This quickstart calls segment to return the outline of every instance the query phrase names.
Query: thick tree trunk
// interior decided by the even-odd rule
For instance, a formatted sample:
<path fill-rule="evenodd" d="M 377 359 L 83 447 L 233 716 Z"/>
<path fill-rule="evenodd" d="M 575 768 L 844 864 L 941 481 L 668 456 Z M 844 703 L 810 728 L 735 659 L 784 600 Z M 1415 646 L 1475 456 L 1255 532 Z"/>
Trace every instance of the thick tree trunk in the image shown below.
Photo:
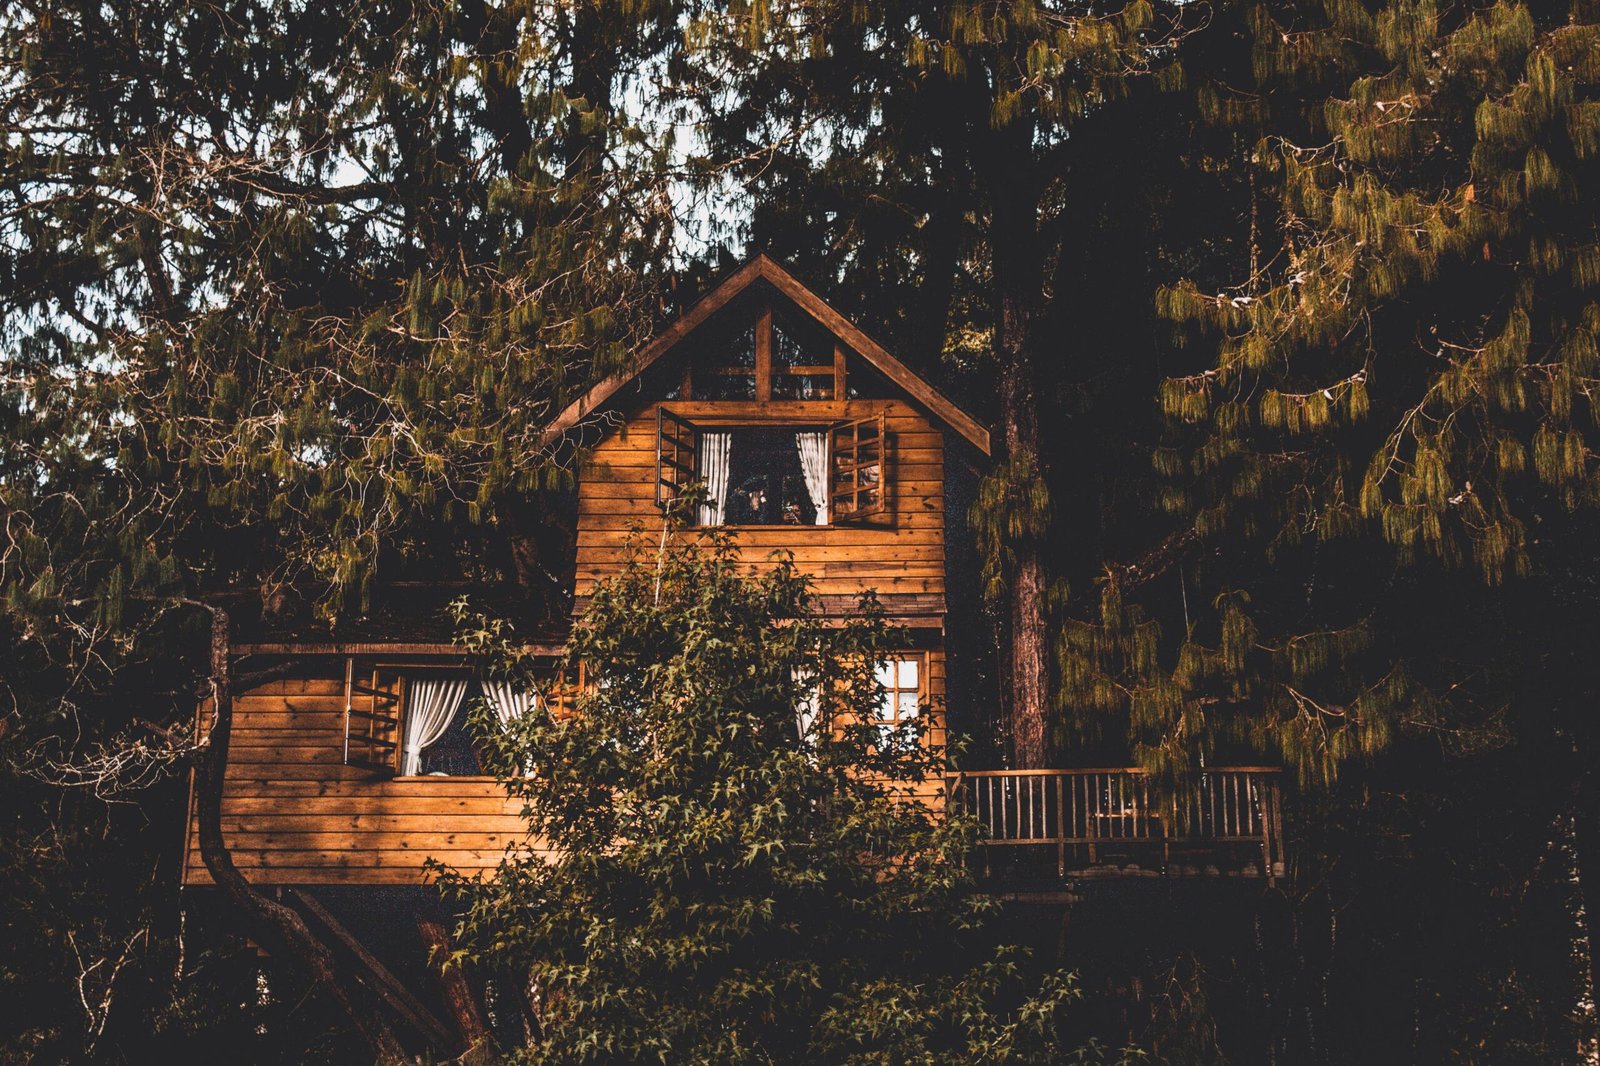
<path fill-rule="evenodd" d="M 1023 770 L 1049 766 L 1049 669 L 1051 650 L 1048 640 L 1046 610 L 1047 579 L 1041 546 L 1034 537 L 1023 533 L 1012 546 L 1015 563 L 1008 583 L 1011 638 L 1010 668 L 1012 695 L 1010 732 L 1015 767 Z M 1014 459 L 1027 458 L 1035 476 L 1044 476 L 1038 462 L 1038 427 L 1032 368 L 1025 351 L 1010 356 L 1002 371 L 1002 414 L 1007 452 Z"/>
<path fill-rule="evenodd" d="M 228 615 L 219 608 L 206 604 L 212 619 L 210 649 L 212 677 L 213 724 L 196 763 L 195 792 L 198 843 L 201 856 L 217 888 L 246 917 L 252 936 L 269 950 L 300 963 L 347 1013 L 381 1061 L 400 1061 L 405 1051 L 382 1014 L 359 1002 L 354 976 L 345 972 L 333 952 L 310 929 L 296 911 L 265 896 L 244 878 L 235 865 L 222 835 L 220 810 L 230 740 L 233 710 Z"/>
<path fill-rule="evenodd" d="M 1027 133 L 1023 131 L 1000 139 L 995 161 L 1010 164 L 997 167 L 990 183 L 993 215 L 991 246 L 999 309 L 996 343 L 1000 372 L 1000 402 L 1001 434 L 1011 471 L 1022 476 L 1043 478 L 1037 374 L 1031 336 L 1043 280 L 1038 231 L 1038 187 L 1029 177 Z M 1041 768 L 1049 765 L 1049 674 L 1051 655 L 1047 630 L 1046 599 L 1048 584 L 1039 529 L 1023 528 L 1012 540 L 1014 563 L 1007 581 L 1011 635 L 1009 732 L 1014 768 Z"/>

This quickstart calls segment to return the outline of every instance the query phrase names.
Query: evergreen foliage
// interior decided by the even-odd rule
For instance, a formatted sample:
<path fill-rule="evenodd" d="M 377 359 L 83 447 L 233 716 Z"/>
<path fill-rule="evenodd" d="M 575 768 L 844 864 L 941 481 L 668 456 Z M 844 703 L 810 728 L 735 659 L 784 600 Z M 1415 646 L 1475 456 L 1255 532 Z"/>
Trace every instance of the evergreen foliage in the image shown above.
<path fill-rule="evenodd" d="M 439 528 L 506 530 L 540 491 L 569 483 L 537 435 L 577 388 L 616 368 L 655 320 L 669 225 L 655 152 L 613 102 L 633 61 L 656 46 L 648 9 L 617 18 L 534 5 L 438 4 L 305 9 L 295 4 L 202 5 L 156 0 L 100 10 L 52 4 L 12 11 L 0 25 L 5 117 L 0 313 L 10 354 L 4 384 L 7 602 L 29 617 L 115 630 L 129 598 L 232 582 L 300 593 L 330 615 L 367 601 L 373 576 L 440 539 Z"/>
<path fill-rule="evenodd" d="M 597 589 L 568 652 L 589 683 L 573 715 L 539 713 L 506 732 L 488 720 L 505 785 L 529 818 L 528 843 L 552 854 L 509 854 L 491 880 L 445 875 L 445 886 L 464 906 L 458 957 L 537 997 L 538 1033 L 514 1060 L 557 1063 L 1044 1063 L 1098 1058 L 1092 1048 L 1068 1051 L 1056 1026 L 1076 987 L 1066 974 L 1033 975 L 1017 949 L 994 949 L 982 934 L 998 903 L 978 893 L 963 863 L 973 827 L 914 798 L 917 787 L 942 772 L 942 757 L 908 736 L 886 739 L 872 722 L 878 695 L 873 663 L 894 644 L 868 601 L 861 619 L 836 628 L 812 613 L 807 580 L 783 557 L 765 576 L 743 577 L 730 538 L 716 533 L 702 546 L 681 538 L 638 538 L 625 572 Z M 464 636 L 504 674 L 531 683 L 503 625 L 477 619 Z M 796 708 L 815 711 L 802 726 Z"/>
<path fill-rule="evenodd" d="M 627 13 L 514 2 L 330 5 L 145 0 L 89 7 L 45 0 L 0 12 L 0 620 L 4 786 L 20 797 L 6 824 L 8 841 L 70 840 L 74 862 L 125 869 L 106 839 L 57 824 L 40 777 L 82 786 L 72 816 L 91 821 L 96 789 L 124 802 L 103 824 L 178 823 L 183 813 L 159 783 L 193 756 L 195 682 L 204 680 L 205 605 L 223 601 L 239 615 L 307 629 L 381 604 L 384 581 L 413 576 L 515 584 L 529 616 L 564 607 L 544 571 L 559 571 L 562 528 L 549 509 L 571 472 L 537 441 L 544 424 L 576 392 L 619 365 L 660 316 L 671 230 L 657 142 L 649 143 L 616 103 L 640 60 L 675 23 L 673 9 L 634 5 Z M 249 1000 L 253 971 L 242 989 L 169 968 L 174 922 L 157 922 L 117 981 L 150 978 L 149 995 L 124 990 L 97 1056 L 141 1058 L 135 1017 L 160 1018 L 159 976 L 167 973 L 172 999 Z M 75 872 L 59 863 L 60 904 L 83 899 L 76 931 L 87 967 L 100 945 L 92 895 L 70 888 Z M 8 911 L 49 911 L 21 850 L 6 895 Z M 73 1032 L 40 1010 L 38 1055 L 89 1056 Z M 129 883 L 156 869 L 167 893 L 174 871 L 152 859 Z M 173 858 L 173 836 L 151 852 Z M 20 925 L 18 949 L 38 942 Z"/>
<path fill-rule="evenodd" d="M 1592 104 L 1600 43 L 1593 10 L 1486 4 L 1440 12 L 1427 5 L 1252 7 L 1250 62 L 1217 69 L 1197 94 L 1199 115 L 1250 177 L 1250 275 L 1231 287 L 1206 291 L 1190 280 L 1164 287 L 1157 300 L 1179 343 L 1197 349 L 1195 372 L 1167 378 L 1160 399 L 1174 432 L 1156 458 L 1166 507 L 1217 553 L 1195 571 L 1195 618 L 1178 637 L 1108 579 L 1097 615 L 1071 623 L 1063 634 L 1063 706 L 1126 716 L 1142 759 L 1166 764 L 1232 738 L 1280 754 L 1308 780 L 1329 781 L 1349 759 L 1381 751 L 1400 721 L 1465 711 L 1458 678 L 1442 675 L 1444 694 L 1407 659 L 1394 633 L 1393 567 L 1447 567 L 1491 586 L 1528 576 L 1594 498 L 1593 426 L 1586 404 L 1598 306 L 1587 266 L 1597 226 Z"/>
<path fill-rule="evenodd" d="M 133 719 L 188 723 L 199 664 L 195 601 L 241 590 L 283 614 L 347 615 L 407 574 L 518 578 L 534 612 L 561 533 L 547 506 L 569 475 L 534 443 L 549 413 L 623 360 L 671 297 L 670 240 L 749 242 L 789 261 L 888 346 L 994 425 L 1008 452 L 975 493 L 976 566 L 951 537 L 951 587 L 1010 597 L 1028 560 L 1048 561 L 1050 731 L 1072 761 L 1178 770 L 1245 756 L 1290 765 L 1307 788 L 1290 812 L 1299 870 L 1289 951 L 1237 930 L 1183 991 L 1206 1038 L 1167 1034 L 1150 1046 L 1224 1048 L 1229 1061 L 1564 1060 L 1593 1019 L 1570 1007 L 1586 982 L 1571 877 L 1600 846 L 1591 636 L 1599 625 L 1592 394 L 1600 319 L 1594 4 L 1353 0 L 1185 5 L 761 3 L 723 7 L 446 2 L 342 8 L 147 0 L 90 8 L 43 0 L 0 15 L 0 582 L 8 765 L 127 740 Z M 36 780 L 7 775 L 6 903 L 18 932 L 0 979 L 30 997 L 3 1042 L 7 1057 L 90 1058 L 73 1010 L 62 927 L 107 957 L 149 917 L 146 893 L 108 902 L 91 873 L 145 882 L 132 825 L 177 803 L 151 791 L 102 824 L 95 800 L 59 806 Z M 679 772 L 545 721 L 539 738 L 604 773 L 648 769 L 622 794 L 655 800 L 782 730 L 794 678 L 760 673 L 755 696 L 687 680 L 684 663 L 731 665 L 743 638 L 704 611 L 692 622 L 730 645 L 689 655 L 686 618 L 657 634 L 620 616 L 656 599 L 653 581 L 608 604 L 621 671 L 659 687 L 595 693 L 592 722 L 668 721 L 649 694 L 675 691 L 754 722 L 737 738 L 673 727 L 704 752 Z M 245 1057 L 280 1058 L 285 1003 L 211 1023 L 195 1005 L 248 1002 L 255 971 L 236 961 L 178 974 L 165 918 L 124 982 L 97 1057 L 165 1055 L 211 1037 Z M 672 933 L 625 874 L 644 869 L 659 900 L 705 884 L 600 848 L 584 867 L 508 868 L 512 885 L 556 885 L 589 911 Z M 952 620 L 950 651 L 967 669 L 950 708 L 981 735 L 1012 677 L 989 621 L 1016 626 L 997 601 Z M 1131 903 L 1091 969 L 1118 1042 L 1136 1023 L 1170 943 L 1129 951 Z M 714 564 L 713 589 L 772 656 L 814 665 L 827 658 L 786 577 L 761 586 L 796 619 L 780 634 Z M 931 857 L 885 887 L 908 914 L 917 900 L 957 900 L 929 929 L 983 916 Z M 819 910 L 796 856 L 759 852 L 730 868 L 746 901 L 777 885 Z M 614 923 L 596 934 L 612 989 L 639 972 L 690 973 L 685 959 L 640 959 Z M 938 1009 L 908 993 L 900 1016 L 837 1015 L 891 1040 L 920 1040 Z M 773 763 L 718 803 L 813 793 L 803 766 Z M 560 831 L 598 841 L 604 797 L 585 790 L 552 798 Z M 542 1006 L 591 1034 L 610 1007 L 572 993 Z M 728 959 L 741 948 L 731 904 L 692 925 Z M 705 815 L 706 843 L 733 853 L 773 838 Z M 763 1041 L 777 1032 L 754 985 L 729 999 Z M 706 1015 L 687 995 L 644 1005 L 690 1034 Z M 478 954 L 529 971 L 532 942 L 487 940 Z M 937 975 L 946 991 L 993 961 L 975 950 Z M 540 945 L 574 951 L 577 931 L 541 914 Z M 822 917 L 833 934 L 880 935 L 848 908 Z M 673 219 L 670 181 L 708 196 Z M 607 900 L 570 887 L 593 872 L 619 889 Z M 862 894 L 861 867 L 838 862 L 825 873 Z M 827 826 L 798 806 L 777 833 Z M 478 908 L 468 926 L 487 937 L 503 915 Z M 559 952 L 545 983 L 584 976 Z M 934 856 L 956 838 L 913 825 Z M 1026 983 L 1007 977 L 995 1003 L 1016 1004 Z M 755 908 L 747 928 L 766 937 L 779 920 Z M 719 266 L 706 251 L 684 273 L 701 278 Z M 473 899 L 515 904 L 503 885 Z"/>
<path fill-rule="evenodd" d="M 1055 278 L 1065 246 L 1080 128 L 1091 116 L 1145 88 L 1173 88 L 1183 81 L 1177 51 L 1189 27 L 1184 5 L 1136 1 L 1120 5 L 1014 3 L 873 5 L 798 2 L 753 6 L 737 33 L 705 34 L 716 80 L 688 81 L 689 112 L 700 118 L 707 149 L 702 167 L 719 182 L 743 176 L 752 199 L 755 238 L 860 298 L 867 323 L 884 322 L 889 339 L 916 366 L 938 381 L 945 361 L 973 386 L 983 411 L 993 414 L 995 450 L 1006 460 L 981 491 L 971 519 L 979 526 L 985 582 L 1008 631 L 1004 728 L 1014 766 L 1044 766 L 1051 760 L 1049 602 L 1064 593 L 1046 559 L 1054 511 L 1041 501 L 1052 464 L 1043 381 L 1059 354 L 1050 348 L 1043 325 L 1065 302 Z M 899 291 L 900 315 L 875 307 L 884 291 Z M 970 311 L 975 321 L 952 321 L 953 313 Z"/>

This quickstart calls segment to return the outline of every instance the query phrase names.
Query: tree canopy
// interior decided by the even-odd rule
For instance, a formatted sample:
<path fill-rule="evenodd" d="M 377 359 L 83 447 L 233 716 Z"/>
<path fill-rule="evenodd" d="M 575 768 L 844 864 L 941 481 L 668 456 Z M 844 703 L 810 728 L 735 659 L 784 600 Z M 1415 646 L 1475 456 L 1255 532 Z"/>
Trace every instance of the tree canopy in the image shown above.
<path fill-rule="evenodd" d="M 745 576 L 730 536 L 715 533 L 709 544 L 639 534 L 623 573 L 598 587 L 569 647 L 569 673 L 583 672 L 585 691 L 571 710 L 542 708 L 505 726 L 487 705 L 478 712 L 509 792 L 524 802 L 528 850 L 509 856 L 486 881 L 444 872 L 446 889 L 464 910 L 455 961 L 481 967 L 512 989 L 530 989 L 537 1034 L 513 1058 L 523 1062 L 846 1063 L 1040 1063 L 1099 1058 L 1092 1048 L 1070 1049 L 1058 1028 L 1076 989 L 1067 974 L 1034 975 L 1016 949 L 994 948 L 982 935 L 998 904 L 980 893 L 965 862 L 974 826 L 926 801 L 943 770 L 944 754 L 922 743 L 929 716 L 892 728 L 879 724 L 876 664 L 897 645 L 869 600 L 858 619 L 838 628 L 813 612 L 808 580 L 785 558 L 757 579 Z M 480 618 L 465 629 L 465 644 L 487 660 L 491 674 L 530 688 L 529 658 L 499 621 Z"/>

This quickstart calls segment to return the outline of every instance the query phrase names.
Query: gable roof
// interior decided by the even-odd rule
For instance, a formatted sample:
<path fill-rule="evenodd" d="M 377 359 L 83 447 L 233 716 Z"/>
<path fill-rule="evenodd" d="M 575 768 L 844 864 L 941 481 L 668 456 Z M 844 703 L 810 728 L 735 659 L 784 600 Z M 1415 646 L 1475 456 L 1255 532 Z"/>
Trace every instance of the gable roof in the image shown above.
<path fill-rule="evenodd" d="M 560 413 L 540 438 L 546 445 L 578 425 L 583 417 L 601 407 L 614 393 L 644 371 L 756 281 L 764 279 L 912 397 L 916 401 L 985 454 L 990 454 L 990 432 L 763 253 L 759 254 L 726 278 L 642 349 L 631 368 L 605 378 Z"/>

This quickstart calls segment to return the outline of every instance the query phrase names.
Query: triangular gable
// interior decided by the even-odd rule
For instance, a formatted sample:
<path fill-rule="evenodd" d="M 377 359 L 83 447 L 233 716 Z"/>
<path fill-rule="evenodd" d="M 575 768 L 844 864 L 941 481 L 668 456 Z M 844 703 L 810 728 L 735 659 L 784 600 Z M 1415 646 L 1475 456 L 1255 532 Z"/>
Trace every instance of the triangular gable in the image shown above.
<path fill-rule="evenodd" d="M 632 368 L 604 379 L 560 413 L 543 434 L 542 441 L 548 444 L 578 425 L 584 416 L 598 410 L 617 390 L 632 381 L 756 281 L 764 279 L 848 347 L 891 380 L 929 412 L 949 426 L 986 455 L 990 453 L 990 432 L 864 333 L 765 254 L 759 254 L 710 291 L 641 351 Z"/>

